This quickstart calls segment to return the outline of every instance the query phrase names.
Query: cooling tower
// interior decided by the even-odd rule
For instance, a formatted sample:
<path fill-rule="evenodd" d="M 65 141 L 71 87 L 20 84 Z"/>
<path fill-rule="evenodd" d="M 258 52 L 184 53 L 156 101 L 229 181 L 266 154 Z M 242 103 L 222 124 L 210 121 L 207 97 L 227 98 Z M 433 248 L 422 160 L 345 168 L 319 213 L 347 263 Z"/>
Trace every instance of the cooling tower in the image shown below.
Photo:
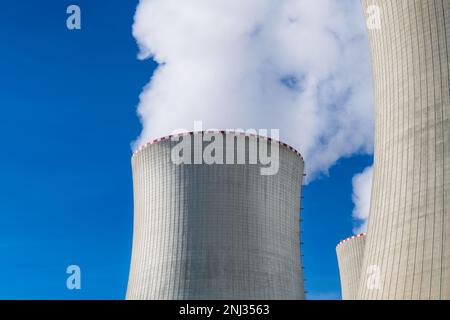
<path fill-rule="evenodd" d="M 204 160 L 199 164 L 178 163 L 170 156 L 180 143 L 174 140 L 174 136 L 158 139 L 140 149 L 132 157 L 134 193 L 134 222 L 132 256 L 126 299 L 304 299 L 304 289 L 300 245 L 300 204 L 304 162 L 299 153 L 287 145 L 274 140 L 251 135 L 219 131 L 183 134 L 176 137 L 188 142 L 191 146 L 176 154 L 185 156 L 185 152 L 193 152 L 187 158 L 193 163 L 198 163 L 196 143 L 200 143 L 200 150 L 208 151 L 209 140 L 219 143 L 214 154 L 223 160 L 224 164 L 206 164 Z M 267 148 L 273 156 L 278 149 L 279 170 L 274 174 L 261 174 L 267 165 L 251 162 L 252 157 Z M 243 164 L 239 155 L 246 157 Z"/>
<path fill-rule="evenodd" d="M 450 0 L 362 0 L 369 19 L 368 30 L 372 61 L 374 85 L 376 122 L 374 175 L 366 245 L 359 289 L 359 299 L 450 299 L 450 111 L 449 88 L 450 66 L 449 62 L 450 30 Z M 377 16 L 380 23 L 377 27 Z"/>
<path fill-rule="evenodd" d="M 342 241 L 337 245 L 336 250 L 338 261 L 341 285 L 342 297 L 343 300 L 353 300 L 357 299 L 358 289 L 358 285 L 359 283 L 366 238 L 364 232 L 346 239 Z"/>

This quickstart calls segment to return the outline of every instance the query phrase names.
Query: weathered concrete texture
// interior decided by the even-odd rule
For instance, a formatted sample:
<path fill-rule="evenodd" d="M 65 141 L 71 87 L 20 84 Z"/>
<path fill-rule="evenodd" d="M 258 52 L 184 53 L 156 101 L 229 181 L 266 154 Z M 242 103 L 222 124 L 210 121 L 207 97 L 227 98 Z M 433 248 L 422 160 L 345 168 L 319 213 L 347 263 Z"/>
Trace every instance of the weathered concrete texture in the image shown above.
<path fill-rule="evenodd" d="M 374 177 L 366 247 L 359 291 L 359 299 L 450 299 L 450 103 L 449 92 L 450 0 L 362 0 L 364 8 L 374 5 L 381 9 L 381 29 L 368 30 L 372 57 L 376 112 L 376 125 Z"/>
<path fill-rule="evenodd" d="M 170 140 L 163 140 L 145 147 L 134 155 L 132 159 L 135 207 L 132 257 L 127 294 L 127 299 L 304 299 L 304 289 L 299 237 L 300 225 L 300 202 L 304 163 L 301 157 L 288 147 L 280 145 L 279 154 L 280 167 L 277 175 L 260 175 L 261 164 L 183 164 L 177 165 L 171 162 L 171 149 L 178 143 Z M 249 143 L 259 140 L 267 145 L 278 146 L 261 138 L 240 135 L 236 137 L 236 141 L 244 141 L 243 145 L 235 144 L 234 153 L 257 149 Z M 193 139 L 202 133 L 183 138 Z M 222 154 L 226 158 L 225 146 Z"/>
<path fill-rule="evenodd" d="M 342 298 L 344 300 L 353 300 L 357 299 L 359 281 L 365 245 L 365 234 L 362 233 L 347 239 L 340 242 L 336 248 L 336 250 L 340 275 Z"/>

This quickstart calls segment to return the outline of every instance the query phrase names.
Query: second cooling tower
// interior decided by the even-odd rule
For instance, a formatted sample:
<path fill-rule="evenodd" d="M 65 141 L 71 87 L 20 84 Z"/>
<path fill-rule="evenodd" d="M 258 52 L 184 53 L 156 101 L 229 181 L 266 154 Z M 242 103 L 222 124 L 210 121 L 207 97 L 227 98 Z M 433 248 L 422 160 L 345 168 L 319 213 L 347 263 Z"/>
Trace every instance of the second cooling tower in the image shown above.
<path fill-rule="evenodd" d="M 192 151 L 195 155 L 195 145 L 200 141 L 201 150 L 207 150 L 210 141 L 214 141 L 220 145 L 211 155 L 223 159 L 224 164 L 197 163 L 194 155 L 188 157 L 192 164 L 174 162 L 174 150 L 180 142 L 168 137 L 156 140 L 140 149 L 132 158 L 135 209 L 132 256 L 127 293 L 127 299 L 304 299 L 304 289 L 300 248 L 300 202 L 304 163 L 299 153 L 287 145 L 258 136 L 224 132 L 183 134 L 180 138 L 191 145 L 176 156 Z M 277 147 L 280 156 L 271 159 L 278 162 L 278 169 L 275 174 L 261 174 L 267 166 L 261 163 L 251 164 L 251 158 L 266 148 L 272 156 Z M 240 163 L 243 154 L 246 164 Z M 227 160 L 233 160 L 234 164 L 227 164 Z"/>
<path fill-rule="evenodd" d="M 358 286 L 359 283 L 366 238 L 364 232 L 346 239 L 342 241 L 337 245 L 336 250 L 338 261 L 341 285 L 342 297 L 343 300 L 357 300 Z"/>
<path fill-rule="evenodd" d="M 360 279 L 358 298 L 366 299 L 450 299 L 450 71 L 450 0 L 362 0 L 368 19 L 368 31 L 372 60 L 376 117 L 376 127 L 373 184 L 366 245 Z"/>

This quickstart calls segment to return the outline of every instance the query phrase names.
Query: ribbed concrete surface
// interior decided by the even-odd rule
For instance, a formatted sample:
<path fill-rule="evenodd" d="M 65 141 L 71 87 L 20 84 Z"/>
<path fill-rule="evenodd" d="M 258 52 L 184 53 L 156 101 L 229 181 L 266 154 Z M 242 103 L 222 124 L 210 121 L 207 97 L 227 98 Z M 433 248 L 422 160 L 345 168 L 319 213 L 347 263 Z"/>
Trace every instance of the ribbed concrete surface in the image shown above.
<path fill-rule="evenodd" d="M 284 145 L 279 148 L 280 167 L 277 175 L 264 176 L 260 174 L 261 165 L 190 165 L 186 164 L 176 165 L 171 162 L 171 149 L 177 142 L 166 140 L 149 145 L 134 155 L 132 159 L 135 207 L 132 257 L 127 294 L 127 299 L 304 299 L 304 292 L 299 237 L 299 209 L 304 164 L 302 158 Z M 236 144 L 235 151 L 248 151 L 250 147 L 249 141 L 256 141 L 256 137 L 237 136 L 237 140 L 247 142 L 243 147 Z"/>
<path fill-rule="evenodd" d="M 340 242 L 336 248 L 340 276 L 342 297 L 343 300 L 357 300 L 358 288 L 365 245 L 365 234 L 359 234 Z"/>
<path fill-rule="evenodd" d="M 376 130 L 374 173 L 372 199 L 359 295 L 360 299 L 450 299 L 450 291 L 450 111 L 449 88 L 450 0 L 363 0 L 363 6 L 376 5 L 381 9 L 381 30 L 368 30 L 372 56 L 373 74 L 375 86 Z M 374 286 L 374 271 L 379 268 L 379 285 Z"/>

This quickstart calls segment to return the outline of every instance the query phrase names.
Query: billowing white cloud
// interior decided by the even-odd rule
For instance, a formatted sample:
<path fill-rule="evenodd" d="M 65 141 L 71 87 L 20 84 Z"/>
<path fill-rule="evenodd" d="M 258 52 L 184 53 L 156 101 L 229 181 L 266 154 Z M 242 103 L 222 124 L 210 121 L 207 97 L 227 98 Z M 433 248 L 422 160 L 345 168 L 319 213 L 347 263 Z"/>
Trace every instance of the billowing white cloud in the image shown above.
<path fill-rule="evenodd" d="M 297 148 L 304 156 L 310 178 L 328 170 L 339 158 L 358 153 L 371 153 L 373 143 L 373 126 L 370 64 L 363 15 L 359 0 L 226 0 L 221 1 L 201 0 L 141 0 L 136 10 L 133 33 L 139 45 L 141 59 L 152 57 L 159 65 L 140 97 L 138 112 L 144 129 L 134 145 L 135 149 L 143 143 L 181 128 L 192 129 L 195 120 L 202 120 L 205 128 L 230 128 L 280 129 L 281 139 Z"/>
<path fill-rule="evenodd" d="M 371 193 L 372 188 L 373 168 L 372 166 L 365 168 L 363 172 L 354 176 L 352 180 L 353 189 L 353 193 L 352 197 L 354 204 L 353 216 L 356 225 L 353 231 L 356 234 L 367 231 L 367 225 L 370 207 Z"/>

